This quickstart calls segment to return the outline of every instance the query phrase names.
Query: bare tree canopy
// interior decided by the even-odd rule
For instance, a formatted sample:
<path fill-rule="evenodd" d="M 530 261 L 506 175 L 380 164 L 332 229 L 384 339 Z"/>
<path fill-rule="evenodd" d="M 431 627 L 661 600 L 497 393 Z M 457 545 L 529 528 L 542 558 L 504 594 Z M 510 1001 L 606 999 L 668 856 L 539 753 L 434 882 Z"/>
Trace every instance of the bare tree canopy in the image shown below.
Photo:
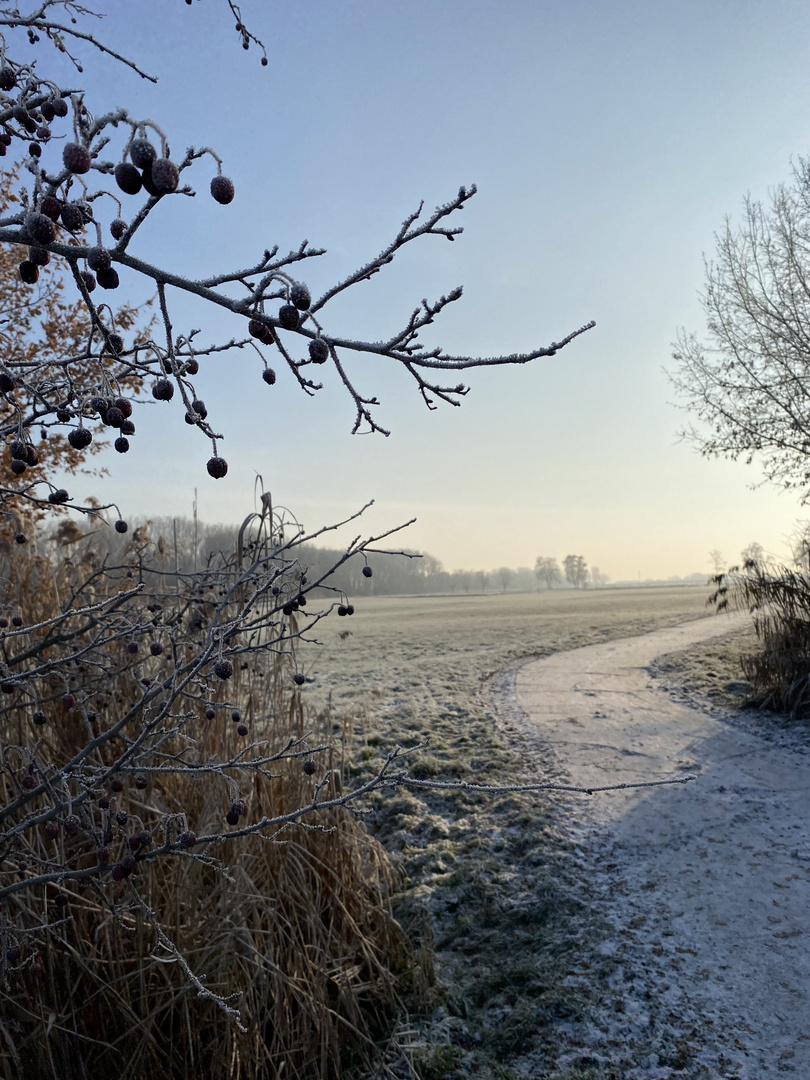
<path fill-rule="evenodd" d="M 724 570 L 726 566 L 726 561 L 722 552 L 718 549 L 712 549 L 708 554 L 708 558 L 713 568 L 714 575 L 720 575 Z"/>
<path fill-rule="evenodd" d="M 576 588 L 583 588 L 587 587 L 589 579 L 589 572 L 587 564 L 583 556 L 568 554 L 563 561 L 563 567 L 566 578 L 570 584 Z"/>
<path fill-rule="evenodd" d="M 679 366 L 668 374 L 683 403 L 700 423 L 681 432 L 705 456 L 759 462 L 768 481 L 799 494 L 803 503 L 810 501 L 810 228 L 810 160 L 800 157 L 793 167 L 793 181 L 774 190 L 768 207 L 746 196 L 743 223 L 735 229 L 728 218 L 723 231 L 716 235 L 715 262 L 706 261 L 702 305 L 707 316 L 707 340 L 681 330 L 673 357 Z"/>
<path fill-rule="evenodd" d="M 538 556 L 536 560 L 534 571 L 537 578 L 545 583 L 547 589 L 551 589 L 556 585 L 562 583 L 562 573 L 556 558 L 543 556 Z"/>

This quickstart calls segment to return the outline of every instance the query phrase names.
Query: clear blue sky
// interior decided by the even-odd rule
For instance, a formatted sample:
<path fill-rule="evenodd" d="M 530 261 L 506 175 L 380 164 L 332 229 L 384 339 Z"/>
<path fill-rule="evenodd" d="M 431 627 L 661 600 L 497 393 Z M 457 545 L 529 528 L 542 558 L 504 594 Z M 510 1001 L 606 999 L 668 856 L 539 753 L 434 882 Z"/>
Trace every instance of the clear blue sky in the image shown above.
<path fill-rule="evenodd" d="M 196 200 L 170 199 L 161 204 L 135 252 L 195 275 L 246 265 L 266 246 L 295 247 L 304 238 L 330 250 L 302 274 L 316 293 L 382 248 L 420 198 L 431 208 L 473 181 L 480 191 L 460 216 L 466 232 L 455 244 L 429 237 L 332 310 L 325 329 L 374 339 L 391 333 L 417 303 L 463 283 L 465 297 L 439 320 L 427 340 L 474 356 L 522 351 L 557 339 L 593 317 L 598 327 L 555 356 L 515 370 L 474 371 L 463 407 L 427 413 L 404 373 L 378 361 L 350 362 L 360 385 L 381 399 L 380 416 L 392 437 L 350 437 L 354 408 L 332 376 L 315 402 L 304 397 L 280 366 L 277 386 L 265 387 L 256 361 L 239 354 L 206 362 L 197 385 L 220 431 L 231 472 L 217 483 L 204 472 L 209 446 L 184 424 L 179 403 L 142 408 L 131 454 L 110 456 L 111 480 L 74 482 L 75 492 L 119 497 L 125 515 L 190 513 L 195 485 L 203 520 L 238 520 L 251 509 L 255 474 L 311 528 L 344 516 L 373 496 L 377 501 L 368 529 L 418 517 L 403 542 L 438 556 L 447 568 L 533 565 L 536 556 L 580 553 L 615 579 L 709 571 L 708 550 L 719 547 L 731 561 L 753 539 L 778 554 L 801 509 L 793 497 L 749 486 L 760 478 L 754 467 L 702 460 L 675 436 L 682 421 L 663 371 L 678 326 L 701 331 L 702 254 L 747 191 L 759 198 L 790 175 L 790 157 L 807 152 L 810 110 L 810 8 L 797 0 L 681 0 L 677 3 L 448 0 L 304 0 L 292 7 L 265 0 L 243 0 L 243 16 L 268 47 L 269 67 L 241 48 L 224 0 L 142 1 L 110 6 L 101 34 L 161 78 L 156 88 L 100 59 L 87 63 L 88 104 L 95 112 L 119 103 L 162 124 L 178 158 L 187 144 L 212 145 L 238 188 L 231 207 L 216 206 L 207 194 L 210 168 L 196 166 Z M 195 327 L 220 338 L 243 332 L 234 319 L 178 297 L 174 307 L 176 329 Z M 122 273 L 123 293 L 142 298 Z"/>

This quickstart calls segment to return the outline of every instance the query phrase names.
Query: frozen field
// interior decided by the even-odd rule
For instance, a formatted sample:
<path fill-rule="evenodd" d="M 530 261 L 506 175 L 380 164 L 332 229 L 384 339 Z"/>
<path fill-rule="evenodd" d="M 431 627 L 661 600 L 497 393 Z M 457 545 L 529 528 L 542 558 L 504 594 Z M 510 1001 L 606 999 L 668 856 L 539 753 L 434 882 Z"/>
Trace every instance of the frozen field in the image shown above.
<path fill-rule="evenodd" d="M 415 1052 L 424 1080 L 475 1075 L 509 1080 L 522 1074 L 511 1067 L 530 1055 L 555 1080 L 611 1077 L 602 1068 L 556 1068 L 562 1034 L 587 1021 L 605 987 L 572 982 L 568 975 L 591 964 L 610 977 L 599 951 L 609 930 L 591 894 L 573 823 L 581 796 L 551 797 L 547 794 L 490 797 L 401 791 L 374 799 L 367 824 L 399 861 L 407 878 L 399 908 L 402 920 L 433 934 L 443 991 L 428 1023 L 420 1026 Z M 359 602 L 354 617 L 333 617 L 319 627 L 323 647 L 309 646 L 301 656 L 310 682 L 305 691 L 314 718 L 331 695 L 333 730 L 352 730 L 346 761 L 347 782 L 375 766 L 396 743 L 409 746 L 430 739 L 413 759 L 412 773 L 423 778 L 462 778 L 476 783 L 525 783 L 558 775 L 554 754 L 524 756 L 509 717 L 498 710 L 509 697 L 511 674 L 526 660 L 709 616 L 707 586 L 455 597 L 375 598 Z"/>
<path fill-rule="evenodd" d="M 337 710 L 366 716 L 365 734 L 386 734 L 399 719 L 403 736 L 439 730 L 452 737 L 457 719 L 476 713 L 475 696 L 486 677 L 514 661 L 620 637 L 707 616 L 708 587 L 679 587 L 675 588 L 604 590 L 554 590 L 528 594 L 493 594 L 481 596 L 369 598 L 358 601 L 354 617 L 331 617 L 319 625 L 317 635 L 324 647 L 308 647 L 302 654 L 306 673 L 316 679 L 307 692 L 313 704 L 321 705 L 330 691 Z"/>

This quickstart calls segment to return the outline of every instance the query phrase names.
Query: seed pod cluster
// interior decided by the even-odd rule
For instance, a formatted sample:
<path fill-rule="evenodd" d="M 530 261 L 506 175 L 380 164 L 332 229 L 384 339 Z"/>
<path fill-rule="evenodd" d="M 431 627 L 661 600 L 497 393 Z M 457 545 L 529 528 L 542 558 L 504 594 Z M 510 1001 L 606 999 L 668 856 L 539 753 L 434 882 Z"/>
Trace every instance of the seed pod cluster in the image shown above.
<path fill-rule="evenodd" d="M 51 84 L 38 81 L 33 68 L 21 68 L 3 57 L 0 61 L 0 91 L 6 95 L 17 89 L 20 93 L 4 101 L 9 119 L 0 126 L 0 157 L 17 137 L 28 143 L 29 169 L 38 177 L 30 209 L 21 216 L 21 235 L 28 246 L 28 254 L 19 265 L 20 280 L 33 287 L 41 280 L 41 268 L 48 266 L 52 258 L 51 246 L 56 243 L 76 244 L 90 223 L 98 230 L 100 223 L 94 219 L 94 209 L 108 204 L 96 201 L 99 190 L 87 185 L 92 170 L 99 169 L 92 179 L 101 181 L 107 173 L 114 189 L 128 197 L 144 192 L 156 198 L 178 191 L 181 169 L 171 160 L 169 149 L 161 134 L 159 149 L 148 138 L 149 123 L 136 125 L 119 162 L 111 167 L 95 161 L 103 144 L 95 141 L 100 132 L 79 97 L 71 100 L 74 116 L 73 132 L 58 149 L 59 162 L 48 165 L 42 150 L 55 134 L 49 125 L 70 112 L 69 102 Z M 73 269 L 84 298 L 98 289 L 115 291 L 121 284 L 113 253 L 98 242 L 88 245 L 85 261 Z M 129 452 L 134 426 L 115 404 L 98 413 L 101 421 L 119 432 L 114 444 L 117 453 Z M 67 423 L 78 415 L 80 425 L 66 434 L 73 450 L 85 450 L 92 442 L 92 433 L 82 424 L 82 410 L 59 405 L 53 409 L 59 423 Z M 219 170 L 210 183 L 211 198 L 224 206 L 234 201 L 234 181 Z M 175 392 L 174 380 L 158 377 L 152 388 L 156 400 L 170 400 Z M 206 420 L 207 408 L 196 396 L 184 419 L 194 425 Z M 125 237 L 129 225 L 123 217 L 114 217 L 109 226 L 110 235 L 116 243 Z M 103 347 L 115 357 L 123 353 L 123 343 L 118 335 L 104 335 Z M 209 474 L 220 479 L 227 471 L 227 463 L 216 455 L 208 463 Z M 193 358 L 170 373 L 164 368 L 164 375 L 194 375 L 200 366 Z M 12 394 L 17 380 L 0 369 L 0 394 Z M 34 462 L 22 457 L 12 459 L 11 470 L 20 477 Z M 264 343 L 274 344 L 273 329 L 261 325 L 258 336 Z M 303 306 L 306 294 L 300 288 L 292 293 L 294 302 Z M 62 497 L 53 492 L 47 496 L 53 506 Z M 268 369 L 263 376 L 268 383 L 274 382 L 274 373 Z M 29 104 L 35 94 L 41 96 L 35 107 Z M 43 440 L 48 435 L 43 424 Z"/>

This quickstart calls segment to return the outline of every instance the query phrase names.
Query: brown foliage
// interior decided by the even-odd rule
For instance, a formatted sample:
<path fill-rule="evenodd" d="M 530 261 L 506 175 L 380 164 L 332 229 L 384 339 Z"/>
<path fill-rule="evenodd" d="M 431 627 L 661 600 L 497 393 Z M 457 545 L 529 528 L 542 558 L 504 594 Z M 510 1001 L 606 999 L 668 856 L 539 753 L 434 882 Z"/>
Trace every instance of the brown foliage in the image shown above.
<path fill-rule="evenodd" d="M 38 284 L 33 287 L 22 282 L 17 268 L 23 253 L 12 246 L 0 245 L 0 356 L 3 368 L 13 374 L 37 367 L 37 382 L 66 378 L 67 362 L 71 360 L 70 378 L 82 384 L 92 382 L 102 387 L 112 379 L 114 369 L 118 369 L 117 377 L 111 384 L 121 395 L 132 396 L 142 392 L 142 380 L 120 375 L 120 366 L 110 353 L 86 360 L 84 372 L 74 359 L 86 351 L 91 325 L 87 309 L 72 283 L 66 284 L 61 267 L 53 262 L 40 268 Z M 48 477 L 56 471 L 93 473 L 86 459 L 110 444 L 109 431 L 100 422 L 87 424 L 93 435 L 93 442 L 85 452 L 74 449 L 56 427 L 51 410 L 38 408 L 38 402 L 22 383 L 14 394 L 0 395 L 0 424 L 5 428 L 19 420 L 21 437 L 25 436 L 35 444 L 40 464 L 30 472 L 39 478 Z M 139 335 L 145 332 L 142 312 L 123 304 L 111 314 L 111 323 L 119 333 L 126 333 L 140 326 Z M 5 170 L 0 177 L 0 214 L 5 214 L 19 201 L 14 189 L 18 180 L 17 170 Z M 17 488 L 21 482 L 10 470 L 10 458 L 7 452 L 0 455 L 0 486 Z M 44 511 L 38 506 L 34 511 L 40 517 Z M 77 299 L 68 299 L 69 292 Z"/>

